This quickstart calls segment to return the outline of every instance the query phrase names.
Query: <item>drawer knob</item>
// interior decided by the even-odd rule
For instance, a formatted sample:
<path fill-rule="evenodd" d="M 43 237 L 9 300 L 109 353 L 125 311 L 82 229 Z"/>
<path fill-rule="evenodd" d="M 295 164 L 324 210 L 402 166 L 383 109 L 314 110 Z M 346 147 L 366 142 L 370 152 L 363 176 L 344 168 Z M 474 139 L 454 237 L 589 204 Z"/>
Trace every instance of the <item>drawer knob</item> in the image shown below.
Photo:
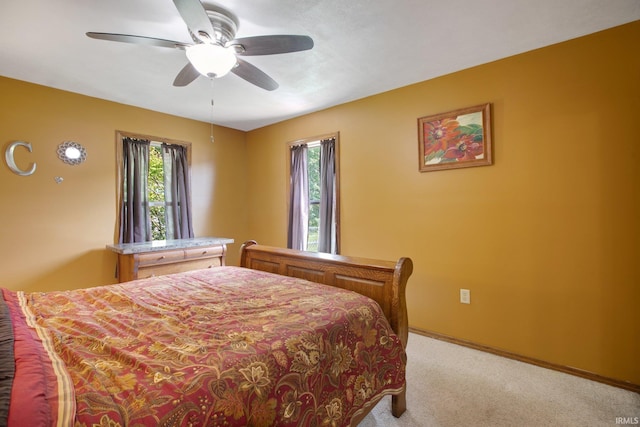
<path fill-rule="evenodd" d="M 164 254 L 162 257 L 161 255 L 158 259 L 160 260 L 165 259 L 165 258 Z"/>

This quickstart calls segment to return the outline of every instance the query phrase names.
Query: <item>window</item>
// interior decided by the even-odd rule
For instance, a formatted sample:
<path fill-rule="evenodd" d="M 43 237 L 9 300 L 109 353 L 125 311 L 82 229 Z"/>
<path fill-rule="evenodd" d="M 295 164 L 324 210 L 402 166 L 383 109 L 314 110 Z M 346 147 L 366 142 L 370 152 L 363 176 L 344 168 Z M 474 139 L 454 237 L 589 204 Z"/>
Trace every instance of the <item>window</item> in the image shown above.
<path fill-rule="evenodd" d="M 117 227 L 119 243 L 127 243 L 186 238 L 193 237 L 190 203 L 190 144 L 166 140 L 159 138 L 118 132 L 117 137 L 118 187 L 119 214 Z"/>
<path fill-rule="evenodd" d="M 302 250 L 333 253 L 338 253 L 339 245 L 338 161 L 337 151 L 338 135 L 334 134 L 326 136 L 299 141 L 289 144 L 289 212 L 288 247 Z"/>

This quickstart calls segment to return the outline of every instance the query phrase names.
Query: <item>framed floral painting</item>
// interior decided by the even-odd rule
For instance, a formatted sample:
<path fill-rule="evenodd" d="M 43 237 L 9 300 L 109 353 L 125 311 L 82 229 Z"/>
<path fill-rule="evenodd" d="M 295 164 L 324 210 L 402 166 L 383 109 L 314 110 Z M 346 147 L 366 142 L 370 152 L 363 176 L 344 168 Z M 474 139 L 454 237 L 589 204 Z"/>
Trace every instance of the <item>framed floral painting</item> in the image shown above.
<path fill-rule="evenodd" d="M 492 154 L 491 119 L 490 115 L 491 104 L 484 104 L 476 106 L 424 117 L 418 119 L 419 147 L 419 168 L 420 172 L 477 166 L 491 165 L 493 163 Z"/>

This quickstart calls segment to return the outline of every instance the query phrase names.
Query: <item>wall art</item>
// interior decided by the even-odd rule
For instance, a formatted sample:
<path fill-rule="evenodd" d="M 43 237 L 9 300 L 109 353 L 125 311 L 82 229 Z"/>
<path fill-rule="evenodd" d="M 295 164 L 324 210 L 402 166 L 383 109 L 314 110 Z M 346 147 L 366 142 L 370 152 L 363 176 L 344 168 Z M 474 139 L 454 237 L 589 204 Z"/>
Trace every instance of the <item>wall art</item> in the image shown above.
<path fill-rule="evenodd" d="M 460 109 L 444 113 L 418 118 L 419 150 L 419 168 L 420 172 L 488 165 L 493 164 L 491 126 L 491 105 L 487 103 L 482 105 Z"/>

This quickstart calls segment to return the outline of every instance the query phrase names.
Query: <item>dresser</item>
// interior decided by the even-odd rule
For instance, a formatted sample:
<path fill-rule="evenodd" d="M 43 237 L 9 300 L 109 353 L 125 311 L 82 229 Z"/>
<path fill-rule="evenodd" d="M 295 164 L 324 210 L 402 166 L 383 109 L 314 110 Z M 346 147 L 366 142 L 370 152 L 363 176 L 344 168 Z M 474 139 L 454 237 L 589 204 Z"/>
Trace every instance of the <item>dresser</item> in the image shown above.
<path fill-rule="evenodd" d="M 226 245 L 233 243 L 233 239 L 213 237 L 198 238 L 158 241 L 123 244 L 107 245 L 107 249 L 117 252 L 117 275 L 119 282 L 124 282 L 144 278 L 181 272 L 198 269 L 209 268 L 225 265 Z"/>

